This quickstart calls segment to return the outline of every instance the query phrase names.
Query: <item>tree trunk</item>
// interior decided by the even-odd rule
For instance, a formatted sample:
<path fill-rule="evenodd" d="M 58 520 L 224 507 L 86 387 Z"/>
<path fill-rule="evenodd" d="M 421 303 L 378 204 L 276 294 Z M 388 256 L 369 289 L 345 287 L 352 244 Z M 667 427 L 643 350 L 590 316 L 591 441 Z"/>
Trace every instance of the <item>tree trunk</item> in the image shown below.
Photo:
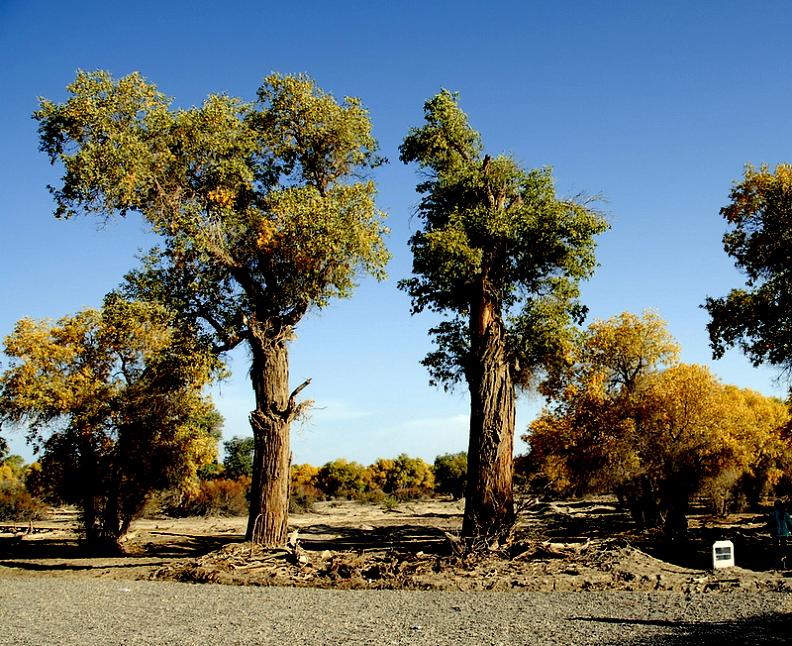
<path fill-rule="evenodd" d="M 86 426 L 77 429 L 78 462 L 80 475 L 80 492 L 82 511 L 82 520 L 85 533 L 85 542 L 91 548 L 96 548 L 101 542 L 100 532 L 97 524 L 98 518 L 96 485 L 97 481 L 97 460 L 90 426 Z"/>
<path fill-rule="evenodd" d="M 483 295 L 472 309 L 471 326 L 471 361 L 466 370 L 471 400 L 470 432 L 468 454 L 468 477 L 462 535 L 467 539 L 491 541 L 503 539 L 513 525 L 515 519 L 512 477 L 513 451 L 513 437 L 515 426 L 515 390 L 507 359 L 503 325 L 495 305 Z"/>
<path fill-rule="evenodd" d="M 249 415 L 254 437 L 253 470 L 249 516 L 246 536 L 247 540 L 266 546 L 280 546 L 286 544 L 291 460 L 289 429 L 294 412 L 294 396 L 289 394 L 288 348 L 285 334 L 273 341 L 268 339 L 262 333 L 254 336 L 250 343 L 253 356 L 251 373 L 257 408 Z"/>

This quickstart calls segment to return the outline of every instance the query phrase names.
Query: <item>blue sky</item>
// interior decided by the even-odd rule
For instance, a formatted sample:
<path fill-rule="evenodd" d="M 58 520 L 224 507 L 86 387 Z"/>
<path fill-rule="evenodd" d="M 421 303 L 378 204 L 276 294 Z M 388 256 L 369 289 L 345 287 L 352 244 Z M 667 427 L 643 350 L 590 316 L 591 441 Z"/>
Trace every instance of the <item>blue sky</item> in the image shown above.
<path fill-rule="evenodd" d="M 785 390 L 772 370 L 753 368 L 737 351 L 711 363 L 702 304 L 707 295 L 720 296 L 742 281 L 720 246 L 725 224 L 717 213 L 746 162 L 774 164 L 792 159 L 792 58 L 789 54 L 792 12 L 787 2 L 502 2 L 374 0 L 363 2 L 150 2 L 121 3 L 0 0 L 0 217 L 0 335 L 8 334 L 19 317 L 58 317 L 101 302 L 152 240 L 139 216 L 102 226 L 91 220 L 55 221 L 46 185 L 57 181 L 58 173 L 38 150 L 35 123 L 30 119 L 38 95 L 60 101 L 77 69 L 106 69 L 117 76 L 138 70 L 181 106 L 195 105 L 213 91 L 252 99 L 261 79 L 270 72 L 308 73 L 335 96 L 360 96 L 370 111 L 377 137 L 391 163 L 376 172 L 380 207 L 389 213 L 391 262 L 386 283 L 363 280 L 354 298 L 308 315 L 292 348 L 292 382 L 314 378 L 304 394 L 317 402 L 310 420 L 294 429 L 294 460 L 320 464 L 339 455 L 366 463 L 405 452 L 426 458 L 466 448 L 468 402 L 464 389 L 450 395 L 431 387 L 419 361 L 429 348 L 430 316 L 409 317 L 409 299 L 395 288 L 397 280 L 409 275 L 411 260 L 407 240 L 414 225 L 416 171 L 399 163 L 397 148 L 410 126 L 420 125 L 423 102 L 441 88 L 455 90 L 490 153 L 509 152 L 528 167 L 552 165 L 561 195 L 601 194 L 612 229 L 600 239 L 598 272 L 583 288 L 591 319 L 654 308 L 683 346 L 683 361 L 709 364 L 724 381 L 782 396 Z M 246 418 L 253 405 L 247 378 L 247 357 L 242 350 L 230 357 L 234 377 L 216 388 L 217 402 L 226 419 L 225 436 L 249 434 Z M 523 396 L 518 411 L 518 435 L 535 414 L 539 401 Z M 31 455 L 19 436 L 12 437 L 14 451 Z"/>

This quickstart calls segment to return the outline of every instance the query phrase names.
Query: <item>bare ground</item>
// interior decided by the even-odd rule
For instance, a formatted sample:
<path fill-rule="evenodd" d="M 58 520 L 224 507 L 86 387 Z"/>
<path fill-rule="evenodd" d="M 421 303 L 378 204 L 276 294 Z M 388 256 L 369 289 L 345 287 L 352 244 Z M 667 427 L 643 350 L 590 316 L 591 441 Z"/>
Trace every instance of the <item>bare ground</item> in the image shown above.
<path fill-rule="evenodd" d="M 375 589 L 577 591 L 600 590 L 712 593 L 741 590 L 755 592 L 792 592 L 792 572 L 777 568 L 762 515 L 737 514 L 719 518 L 695 514 L 690 520 L 690 540 L 684 545 L 671 547 L 655 532 L 639 532 L 608 497 L 583 501 L 534 503 L 523 510 L 512 540 L 505 548 L 472 554 L 461 552 L 456 536 L 461 525 L 462 502 L 438 501 L 407 502 L 391 509 L 349 501 L 316 503 L 313 513 L 291 515 L 291 545 L 285 550 L 265 550 L 244 542 L 245 518 L 146 519 L 135 522 L 123 556 L 108 557 L 84 552 L 78 541 L 76 512 L 58 509 L 49 520 L 22 526 L 0 526 L 0 577 L 29 576 L 89 576 L 113 579 L 158 579 L 243 585 Z M 711 542 L 722 539 L 733 540 L 738 567 L 711 570 Z"/>

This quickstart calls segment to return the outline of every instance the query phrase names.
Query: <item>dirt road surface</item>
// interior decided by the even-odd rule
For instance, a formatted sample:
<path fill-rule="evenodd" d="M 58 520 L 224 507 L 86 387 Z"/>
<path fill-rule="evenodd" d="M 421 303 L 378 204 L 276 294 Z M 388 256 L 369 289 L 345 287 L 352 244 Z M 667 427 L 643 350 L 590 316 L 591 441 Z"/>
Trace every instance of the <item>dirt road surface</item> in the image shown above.
<path fill-rule="evenodd" d="M 304 644 L 308 645 L 363 644 L 493 644 L 721 644 L 725 643 L 758 644 L 788 643 L 792 636 L 790 595 L 782 593 L 741 593 L 688 596 L 678 593 L 594 592 L 587 593 L 399 591 L 345 591 L 287 588 L 261 588 L 140 581 L 104 580 L 88 577 L 55 578 L 18 576 L 0 580 L 0 644 Z"/>

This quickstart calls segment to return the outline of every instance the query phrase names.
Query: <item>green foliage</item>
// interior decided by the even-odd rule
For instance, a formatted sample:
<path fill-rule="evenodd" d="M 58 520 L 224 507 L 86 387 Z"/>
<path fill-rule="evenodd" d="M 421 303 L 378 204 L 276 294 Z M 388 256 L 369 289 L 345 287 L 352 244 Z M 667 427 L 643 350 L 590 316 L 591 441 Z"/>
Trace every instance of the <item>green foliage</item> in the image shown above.
<path fill-rule="evenodd" d="M 327 463 L 320 468 L 316 477 L 316 485 L 327 497 L 343 497 L 354 498 L 366 489 L 365 470 L 362 465 L 354 461 L 350 462 L 345 459 L 337 459 Z"/>
<path fill-rule="evenodd" d="M 223 443 L 225 454 L 223 461 L 224 473 L 227 478 L 235 479 L 241 476 L 251 477 L 253 468 L 254 437 L 240 437 L 236 436 Z"/>
<path fill-rule="evenodd" d="M 69 98 L 60 104 L 43 99 L 33 117 L 39 122 L 40 148 L 65 169 L 60 186 L 52 189 L 59 218 L 84 213 L 106 217 L 138 211 L 162 237 L 162 245 L 147 255 L 142 268 L 129 274 L 125 290 L 128 297 L 166 303 L 168 308 L 179 312 L 181 324 L 197 327 L 218 354 L 245 342 L 251 351 L 256 414 L 251 417 L 254 435 L 277 434 L 280 441 L 261 443 L 278 451 L 277 461 L 288 461 L 288 425 L 305 408 L 288 393 L 288 344 L 297 325 L 309 308 L 324 308 L 332 298 L 349 297 L 361 272 L 382 279 L 389 256 L 384 244 L 384 214 L 375 207 L 375 186 L 364 174 L 381 163 L 367 112 L 358 99 L 337 101 L 305 76 L 268 75 L 252 103 L 223 95 L 210 95 L 201 106 L 174 111 L 168 99 L 137 73 L 114 81 L 106 72 L 81 72 L 68 88 Z M 253 478 L 262 488 L 252 495 L 250 533 L 260 512 L 279 516 L 266 525 L 272 536 L 251 536 L 255 541 L 278 543 L 285 540 L 285 499 L 287 473 L 281 469 L 274 474 L 275 486 L 264 486 L 266 474 Z M 253 470 L 259 476 L 261 460 Z"/>
<path fill-rule="evenodd" d="M 100 310 L 86 310 L 56 322 L 22 319 L 4 342 L 10 366 L 0 377 L 0 416 L 5 422 L 27 426 L 29 440 L 42 450 L 40 486 L 52 498 L 82 506 L 88 541 L 117 541 L 153 490 L 195 482 L 198 468 L 214 460 L 221 419 L 210 400 L 201 394 L 202 388 L 222 370 L 215 357 L 183 326 L 175 326 L 172 314 L 157 304 L 127 301 L 111 293 Z"/>
<path fill-rule="evenodd" d="M 425 104 L 425 126 L 411 130 L 399 150 L 404 163 L 416 162 L 427 179 L 416 187 L 423 196 L 418 210 L 423 226 L 409 241 L 414 255 L 413 276 L 399 285 L 411 295 L 414 313 L 427 309 L 446 314 L 449 318 L 431 330 L 438 348 L 424 360 L 434 381 L 450 387 L 464 378 L 471 363 L 470 319 L 482 302 L 490 305 L 489 315 L 504 326 L 509 367 L 515 383 L 530 384 L 538 367 L 559 359 L 570 342 L 569 322 L 582 320 L 585 310 L 578 302 L 578 281 L 590 276 L 595 266 L 594 237 L 608 228 L 604 220 L 583 203 L 557 198 L 550 169 L 525 171 L 510 157 L 484 155 L 480 135 L 470 127 L 453 94 L 444 90 Z"/>
<path fill-rule="evenodd" d="M 714 356 L 720 358 L 728 347 L 739 346 L 755 365 L 766 362 L 789 370 L 792 366 L 792 316 L 789 305 L 792 300 L 792 289 L 788 278 L 790 254 L 792 250 L 792 165 L 779 164 L 773 173 L 764 165 L 758 169 L 747 165 L 742 181 L 734 185 L 730 194 L 730 203 L 719 211 L 730 227 L 723 239 L 724 250 L 734 259 L 737 268 L 745 275 L 746 283 L 744 287 L 731 290 L 725 298 L 707 298 L 705 305 L 711 319 L 708 328 Z"/>
<path fill-rule="evenodd" d="M 137 210 L 164 236 L 164 248 L 149 256 L 145 271 L 131 276 L 132 287 L 168 299 L 190 317 L 200 321 L 223 347 L 243 341 L 247 327 L 256 323 L 288 325 L 297 322 L 309 305 L 324 307 L 331 297 L 349 297 L 359 268 L 381 278 L 388 255 L 382 241 L 382 214 L 374 207 L 374 185 L 368 181 L 349 181 L 381 163 L 366 110 L 352 97 L 339 104 L 306 76 L 271 75 L 265 79 L 253 104 L 222 95 L 210 95 L 201 107 L 173 111 L 169 100 L 137 73 L 114 81 L 106 72 L 80 72 L 68 89 L 70 98 L 60 105 L 43 99 L 36 114 L 42 150 L 65 168 L 61 188 L 51 189 L 57 204 L 56 215 L 67 218 L 82 212 L 109 215 Z"/>
<path fill-rule="evenodd" d="M 469 471 L 462 532 L 466 539 L 489 542 L 506 538 L 515 520 L 512 473 L 516 386 L 528 388 L 536 384 L 539 374 L 563 363 L 576 334 L 573 324 L 582 322 L 586 310 L 579 301 L 579 282 L 589 277 L 596 265 L 594 237 L 607 229 L 607 223 L 584 202 L 557 198 L 550 169 L 525 170 L 510 156 L 484 154 L 480 135 L 472 129 L 454 94 L 444 90 L 424 104 L 424 126 L 411 129 L 400 148 L 400 160 L 417 164 L 425 179 L 416 186 L 422 197 L 417 211 L 421 228 L 409 239 L 413 255 L 412 277 L 399 283 L 411 297 L 413 314 L 428 310 L 446 317 L 430 331 L 437 348 L 421 362 L 429 369 L 431 383 L 450 388 L 465 380 L 471 396 L 471 409 Z"/>
<path fill-rule="evenodd" d="M 435 490 L 438 493 L 447 494 L 452 496 L 454 500 L 464 498 L 467 478 L 467 455 L 465 451 L 452 454 L 445 454 L 437 456 L 434 462 Z"/>

